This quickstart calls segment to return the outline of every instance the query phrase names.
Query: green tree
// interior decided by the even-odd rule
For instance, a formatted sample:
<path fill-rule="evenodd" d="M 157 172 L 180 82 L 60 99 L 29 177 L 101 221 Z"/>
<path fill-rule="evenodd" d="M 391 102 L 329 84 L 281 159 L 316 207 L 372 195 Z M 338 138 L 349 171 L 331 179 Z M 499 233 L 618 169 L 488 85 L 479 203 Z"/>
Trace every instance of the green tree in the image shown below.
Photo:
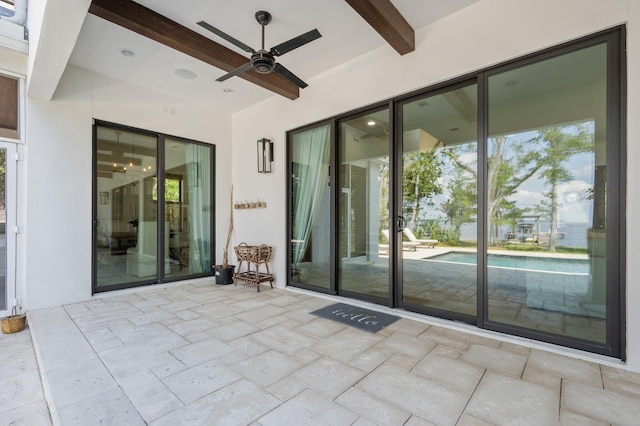
<path fill-rule="evenodd" d="M 573 176 L 566 166 L 567 161 L 575 155 L 588 152 L 593 152 L 594 148 L 593 132 L 584 124 L 574 126 L 554 127 L 540 131 L 540 139 L 544 142 L 545 162 L 541 169 L 540 175 L 550 186 L 550 191 L 544 194 L 548 199 L 548 203 L 541 203 L 540 211 L 545 212 L 550 216 L 549 252 L 555 252 L 557 235 L 559 202 L 558 189 L 560 184 L 572 180 Z"/>
<path fill-rule="evenodd" d="M 477 214 L 477 185 L 475 180 L 474 180 L 460 168 L 456 167 L 454 170 L 454 175 L 447 185 L 447 192 L 450 196 L 446 201 L 441 203 L 440 208 L 444 213 L 454 232 L 454 235 L 460 235 L 462 225 L 466 223 L 473 223 Z"/>
<path fill-rule="evenodd" d="M 437 183 L 442 175 L 442 161 L 438 158 L 437 151 L 433 150 L 429 151 L 420 151 L 405 153 L 404 157 L 403 178 L 403 196 L 406 209 L 410 215 L 409 228 L 415 231 L 420 213 L 422 203 L 430 203 L 430 199 L 433 195 L 442 194 L 442 187 Z"/>

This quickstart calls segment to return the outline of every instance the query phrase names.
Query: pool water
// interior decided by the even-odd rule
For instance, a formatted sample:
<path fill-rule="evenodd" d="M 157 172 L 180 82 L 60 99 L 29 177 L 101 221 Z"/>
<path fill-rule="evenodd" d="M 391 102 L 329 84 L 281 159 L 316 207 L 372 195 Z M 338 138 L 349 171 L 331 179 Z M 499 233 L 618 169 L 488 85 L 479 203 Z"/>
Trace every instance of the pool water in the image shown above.
<path fill-rule="evenodd" d="M 587 259 L 571 259 L 544 257 L 522 256 L 487 254 L 487 260 L 488 266 L 542 271 L 590 274 L 590 261 Z M 477 258 L 476 253 L 456 252 L 448 253 L 427 258 L 424 260 L 431 260 L 470 264 L 476 264 Z"/>

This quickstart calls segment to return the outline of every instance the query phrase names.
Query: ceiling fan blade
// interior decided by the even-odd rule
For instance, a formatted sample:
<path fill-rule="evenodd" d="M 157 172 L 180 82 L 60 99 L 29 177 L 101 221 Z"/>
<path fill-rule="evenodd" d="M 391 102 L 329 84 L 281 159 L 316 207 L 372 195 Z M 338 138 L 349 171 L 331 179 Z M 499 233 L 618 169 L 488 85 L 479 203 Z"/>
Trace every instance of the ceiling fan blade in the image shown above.
<path fill-rule="evenodd" d="M 281 64 L 277 63 L 275 66 L 274 71 L 295 84 L 301 88 L 307 87 L 308 85 L 294 74 Z"/>
<path fill-rule="evenodd" d="M 252 66 L 250 62 L 249 62 L 245 64 L 216 79 L 216 81 L 222 82 L 232 77 L 247 71 L 252 68 Z"/>
<path fill-rule="evenodd" d="M 251 53 L 256 53 L 254 49 L 231 36 L 212 26 L 204 21 L 198 21 L 197 24 L 222 38 L 240 48 L 246 52 Z"/>
<path fill-rule="evenodd" d="M 304 34 L 298 36 L 292 39 L 271 48 L 270 53 L 276 56 L 280 56 L 299 47 L 317 39 L 321 37 L 320 33 L 316 28 Z"/>

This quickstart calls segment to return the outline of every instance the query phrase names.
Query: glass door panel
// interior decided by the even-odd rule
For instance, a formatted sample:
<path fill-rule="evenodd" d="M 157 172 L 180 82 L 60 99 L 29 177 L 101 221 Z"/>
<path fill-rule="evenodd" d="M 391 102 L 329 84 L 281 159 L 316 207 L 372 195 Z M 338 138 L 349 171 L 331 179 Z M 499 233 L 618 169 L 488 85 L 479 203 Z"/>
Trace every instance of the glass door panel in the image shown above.
<path fill-rule="evenodd" d="M 164 251 L 165 267 L 164 274 L 166 278 L 178 277 L 187 275 L 210 274 L 212 239 L 212 193 L 211 176 L 213 157 L 213 148 L 209 146 L 183 142 L 171 139 L 165 139 L 165 182 L 164 186 L 165 198 L 165 242 Z"/>
<path fill-rule="evenodd" d="M 15 224 L 15 161 L 7 161 L 11 154 L 16 151 L 15 145 L 6 143 L 0 143 L 0 311 L 1 315 L 10 314 L 13 307 L 13 299 L 16 297 L 15 292 L 15 284 L 14 269 L 10 266 L 15 264 L 15 235 L 9 231 L 11 225 Z"/>
<path fill-rule="evenodd" d="M 329 290 L 331 282 L 330 271 L 330 220 L 331 210 L 329 178 L 330 144 L 330 125 L 324 125 L 292 134 L 290 143 L 291 175 L 290 224 L 291 276 L 294 283 Z"/>
<path fill-rule="evenodd" d="M 378 298 L 389 299 L 389 193 L 390 189 L 389 150 L 389 110 L 385 109 L 340 122 L 339 127 L 339 175 L 338 182 L 340 190 L 339 207 L 340 216 L 338 225 L 340 262 L 339 267 L 339 290 L 357 294 L 370 298 Z"/>
<path fill-rule="evenodd" d="M 493 75 L 488 80 L 489 135 L 487 159 L 488 193 L 487 227 L 488 231 L 488 319 L 493 322 L 601 343 L 606 343 L 606 187 L 607 48 L 604 43 L 550 59 Z"/>
<path fill-rule="evenodd" d="M 477 116 L 477 85 L 470 85 L 465 87 L 402 104 L 402 168 L 401 175 L 402 193 L 401 214 L 404 220 L 402 240 L 402 282 L 401 303 L 464 315 L 472 322 L 477 311 L 477 188 L 478 171 Z"/>
<path fill-rule="evenodd" d="M 97 182 L 95 255 L 96 288 L 149 281 L 155 281 L 157 277 L 157 193 L 156 189 L 157 171 L 157 138 L 121 130 L 97 126 L 96 155 L 96 178 Z"/>

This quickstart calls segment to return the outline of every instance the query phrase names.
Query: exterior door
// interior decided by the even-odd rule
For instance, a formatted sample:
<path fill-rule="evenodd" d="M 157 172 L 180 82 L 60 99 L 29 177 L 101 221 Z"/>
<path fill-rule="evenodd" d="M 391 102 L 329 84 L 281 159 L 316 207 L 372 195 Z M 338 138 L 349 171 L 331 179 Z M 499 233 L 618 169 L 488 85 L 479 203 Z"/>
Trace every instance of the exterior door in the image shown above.
<path fill-rule="evenodd" d="M 389 109 L 384 107 L 338 121 L 339 131 L 338 150 L 338 186 L 340 190 L 339 205 L 340 219 L 338 224 L 339 244 L 338 284 L 337 293 L 385 304 L 391 305 L 389 245 L 390 219 L 390 209 L 389 148 L 390 144 Z"/>
<path fill-rule="evenodd" d="M 468 84 L 453 89 L 408 100 L 400 105 L 402 153 L 399 162 L 399 204 L 397 233 L 401 281 L 399 296 L 399 304 L 410 309 L 430 313 L 449 318 L 474 323 L 477 311 L 478 198 L 477 193 L 478 167 L 477 118 L 477 84 Z M 465 258 L 465 263 L 452 262 L 444 253 L 454 253 Z"/>
<path fill-rule="evenodd" d="M 17 151 L 15 144 L 0 142 L 0 315 L 4 316 L 11 312 L 13 306 L 20 304 L 16 297 L 15 265 L 16 235 L 16 162 L 14 158 Z"/>

